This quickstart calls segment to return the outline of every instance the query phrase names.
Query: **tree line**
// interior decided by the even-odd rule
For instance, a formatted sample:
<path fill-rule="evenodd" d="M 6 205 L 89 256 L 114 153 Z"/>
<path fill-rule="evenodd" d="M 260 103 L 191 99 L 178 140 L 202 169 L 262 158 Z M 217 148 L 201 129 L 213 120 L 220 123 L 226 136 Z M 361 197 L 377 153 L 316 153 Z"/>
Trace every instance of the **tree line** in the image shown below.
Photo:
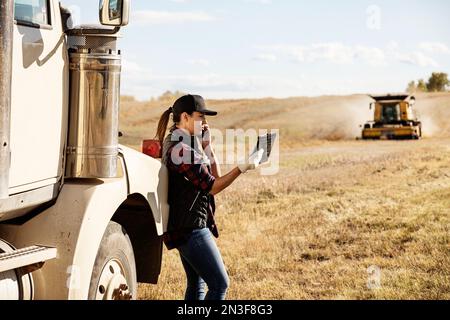
<path fill-rule="evenodd" d="M 432 74 L 427 82 L 423 78 L 417 81 L 412 81 L 408 84 L 407 89 L 407 93 L 428 92 L 443 92 L 449 89 L 450 83 L 448 78 L 448 74 L 436 72 Z"/>

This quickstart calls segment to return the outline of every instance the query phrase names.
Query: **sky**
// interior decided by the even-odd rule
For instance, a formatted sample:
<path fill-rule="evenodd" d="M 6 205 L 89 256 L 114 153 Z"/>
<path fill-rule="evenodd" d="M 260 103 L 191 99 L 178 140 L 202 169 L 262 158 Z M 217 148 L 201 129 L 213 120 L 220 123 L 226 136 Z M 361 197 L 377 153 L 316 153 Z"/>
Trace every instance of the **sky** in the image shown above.
<path fill-rule="evenodd" d="M 404 91 L 411 80 L 428 79 L 433 71 L 450 73 L 450 0 L 343 0 L 339 1 L 325 0 L 308 1 L 296 0 L 131 0 L 130 24 L 122 28 L 119 46 L 122 51 L 123 67 L 121 90 L 123 95 L 130 95 L 142 100 L 159 96 L 167 90 L 198 94 L 208 98 L 247 98 L 336 95 L 359 93 L 383 93 Z M 60 0 L 73 11 L 75 23 L 98 23 L 98 0 Z"/>

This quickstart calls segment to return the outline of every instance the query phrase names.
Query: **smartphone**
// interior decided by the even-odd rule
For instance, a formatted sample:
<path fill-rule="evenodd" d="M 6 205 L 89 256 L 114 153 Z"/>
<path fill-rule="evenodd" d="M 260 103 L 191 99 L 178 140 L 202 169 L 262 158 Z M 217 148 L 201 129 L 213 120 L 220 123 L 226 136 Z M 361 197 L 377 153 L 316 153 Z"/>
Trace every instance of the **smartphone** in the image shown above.
<path fill-rule="evenodd" d="M 208 129 L 206 129 L 206 125 L 208 125 L 208 123 L 204 123 L 202 127 L 202 139 L 204 137 Z"/>

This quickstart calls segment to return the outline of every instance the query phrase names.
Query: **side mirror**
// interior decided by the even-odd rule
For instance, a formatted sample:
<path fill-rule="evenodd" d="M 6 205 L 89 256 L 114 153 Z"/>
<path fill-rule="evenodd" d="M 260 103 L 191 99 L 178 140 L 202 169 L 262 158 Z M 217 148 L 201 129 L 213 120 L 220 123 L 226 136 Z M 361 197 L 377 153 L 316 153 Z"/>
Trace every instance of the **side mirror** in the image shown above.
<path fill-rule="evenodd" d="M 373 104 L 374 103 L 370 103 L 369 108 L 369 110 L 372 110 Z"/>
<path fill-rule="evenodd" d="M 99 5 L 99 9 L 100 21 L 102 25 L 113 26 L 118 27 L 122 26 L 126 26 L 129 22 L 130 0 L 100 0 Z"/>

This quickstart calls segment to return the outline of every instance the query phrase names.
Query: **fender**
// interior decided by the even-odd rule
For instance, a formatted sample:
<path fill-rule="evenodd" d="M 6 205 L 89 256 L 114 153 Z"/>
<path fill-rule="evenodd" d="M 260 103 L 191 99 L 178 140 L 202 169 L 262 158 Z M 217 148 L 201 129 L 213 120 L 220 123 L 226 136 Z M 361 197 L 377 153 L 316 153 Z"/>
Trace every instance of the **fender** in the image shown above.
<path fill-rule="evenodd" d="M 83 300 L 87 299 L 93 266 L 104 231 L 116 211 L 131 193 L 144 195 L 152 210 L 155 220 L 155 224 L 159 234 L 163 231 L 165 218 L 163 214 L 168 208 L 166 198 L 167 177 L 163 166 L 157 161 L 126 147 L 121 147 L 125 161 L 120 163 L 125 172 L 120 178 L 106 179 L 77 179 L 66 181 L 54 205 L 24 223 L 20 225 L 6 224 L 0 225 L 0 232 L 3 238 L 20 248 L 36 244 L 56 247 L 58 251 L 57 258 L 46 262 L 43 267 L 33 273 L 36 299 L 68 299 Z"/>
<path fill-rule="evenodd" d="M 169 207 L 167 203 L 168 191 L 168 175 L 167 168 L 161 162 L 127 147 L 120 145 L 120 150 L 125 159 L 125 171 L 126 169 L 129 185 L 129 194 L 137 193 L 144 195 L 148 202 L 152 211 L 154 218 L 158 235 L 162 235 L 166 231 L 169 214 Z"/>

